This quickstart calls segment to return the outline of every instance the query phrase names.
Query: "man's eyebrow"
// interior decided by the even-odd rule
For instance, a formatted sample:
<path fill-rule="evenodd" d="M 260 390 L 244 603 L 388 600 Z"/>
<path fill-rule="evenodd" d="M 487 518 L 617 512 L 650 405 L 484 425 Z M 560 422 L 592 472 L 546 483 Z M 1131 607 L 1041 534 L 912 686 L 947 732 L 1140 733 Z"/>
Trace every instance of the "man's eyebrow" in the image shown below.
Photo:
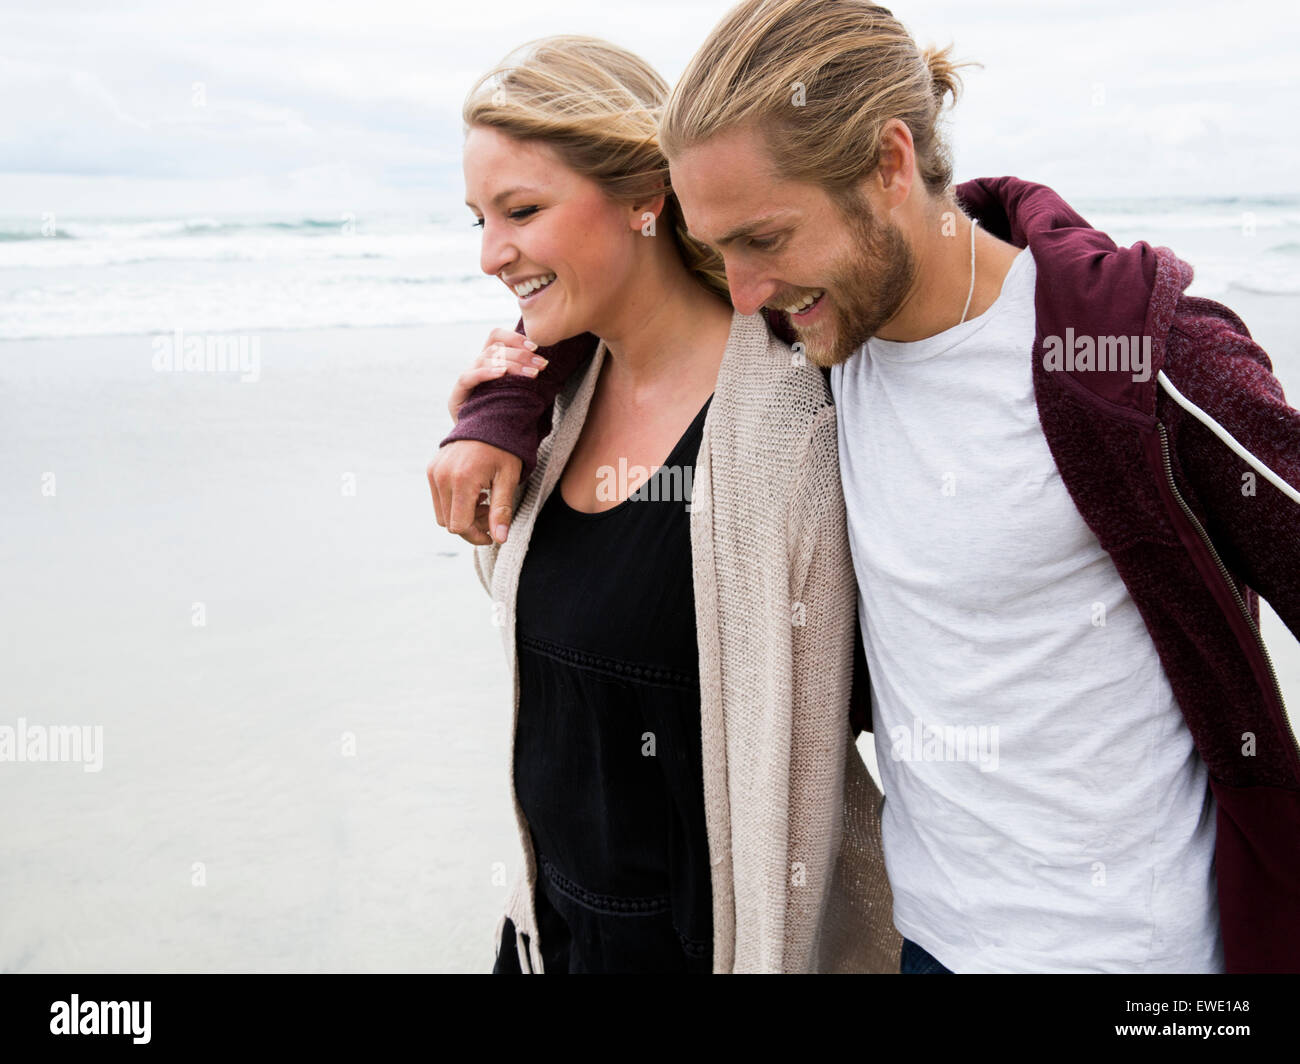
<path fill-rule="evenodd" d="M 528 186 L 513 186 L 498 193 L 491 201 L 491 206 L 496 206 L 509 197 L 519 193 L 528 193 L 533 194 L 542 192 L 542 190 Z M 473 208 L 476 206 L 470 201 L 466 199 L 466 206 Z"/>
<path fill-rule="evenodd" d="M 750 221 L 746 221 L 744 225 L 737 225 L 735 229 L 712 242 L 713 247 L 726 247 L 730 243 L 734 243 L 742 237 L 747 237 L 751 233 L 757 233 L 759 229 L 763 229 L 785 216 L 783 212 Z M 702 241 L 703 244 L 709 241 Z"/>

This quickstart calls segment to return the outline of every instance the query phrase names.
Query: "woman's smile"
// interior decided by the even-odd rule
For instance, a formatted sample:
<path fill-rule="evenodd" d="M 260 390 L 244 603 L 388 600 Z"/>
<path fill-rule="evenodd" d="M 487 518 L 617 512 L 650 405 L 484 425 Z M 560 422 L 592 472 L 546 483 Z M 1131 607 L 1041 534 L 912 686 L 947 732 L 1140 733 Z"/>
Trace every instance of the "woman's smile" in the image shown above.
<path fill-rule="evenodd" d="M 517 297 L 520 306 L 530 306 L 545 292 L 553 286 L 558 276 L 552 273 L 541 275 L 521 284 L 511 286 Z"/>

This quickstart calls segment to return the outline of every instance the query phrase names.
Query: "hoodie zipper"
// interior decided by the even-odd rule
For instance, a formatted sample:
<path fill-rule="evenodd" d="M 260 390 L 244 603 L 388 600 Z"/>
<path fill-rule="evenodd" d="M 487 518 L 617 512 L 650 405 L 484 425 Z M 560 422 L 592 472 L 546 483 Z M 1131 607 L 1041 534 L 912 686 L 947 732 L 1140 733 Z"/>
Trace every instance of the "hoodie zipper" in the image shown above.
<path fill-rule="evenodd" d="M 1165 426 L 1158 422 L 1164 470 L 1169 487 L 1184 514 L 1208 550 L 1227 586 L 1230 590 L 1251 632 L 1268 668 L 1282 717 L 1292 741 L 1297 760 L 1300 760 L 1300 743 L 1291 724 L 1276 671 L 1269 652 L 1240 592 L 1207 533 L 1182 496 L 1174 480 Z"/>

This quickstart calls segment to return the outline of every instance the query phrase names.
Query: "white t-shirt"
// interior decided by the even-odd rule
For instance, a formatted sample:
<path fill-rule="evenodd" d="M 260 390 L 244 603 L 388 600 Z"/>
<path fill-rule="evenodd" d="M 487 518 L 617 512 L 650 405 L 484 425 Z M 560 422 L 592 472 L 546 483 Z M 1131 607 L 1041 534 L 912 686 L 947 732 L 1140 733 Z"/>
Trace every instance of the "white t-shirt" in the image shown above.
<path fill-rule="evenodd" d="M 1144 624 L 1109 556 L 1080 517 L 1058 473 L 1039 423 L 1031 375 L 1036 268 L 1028 248 L 1016 257 L 996 302 L 982 316 L 913 344 L 872 340 L 831 373 L 838 414 L 840 459 L 873 700 L 873 728 L 884 792 L 883 841 L 897 929 L 955 972 L 1222 972 L 1223 961 L 1214 873 L 1215 808 L 1207 776 Z"/>

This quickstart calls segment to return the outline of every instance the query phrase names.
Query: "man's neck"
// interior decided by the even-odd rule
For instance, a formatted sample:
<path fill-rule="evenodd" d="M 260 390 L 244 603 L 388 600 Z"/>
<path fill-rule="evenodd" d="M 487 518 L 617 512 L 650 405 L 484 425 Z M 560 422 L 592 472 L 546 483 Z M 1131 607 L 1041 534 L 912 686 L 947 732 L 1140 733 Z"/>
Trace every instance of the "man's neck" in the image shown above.
<path fill-rule="evenodd" d="M 922 228 L 926 235 L 912 244 L 917 271 L 912 287 L 899 310 L 876 335 L 880 339 L 902 342 L 913 342 L 934 336 L 958 325 L 963 319 L 969 321 L 986 312 L 998 300 L 1004 279 L 1020 249 L 985 232 L 968 218 L 956 211 L 957 225 L 944 228 L 939 220 Z M 974 283 L 972 288 L 972 234 L 974 239 Z"/>

